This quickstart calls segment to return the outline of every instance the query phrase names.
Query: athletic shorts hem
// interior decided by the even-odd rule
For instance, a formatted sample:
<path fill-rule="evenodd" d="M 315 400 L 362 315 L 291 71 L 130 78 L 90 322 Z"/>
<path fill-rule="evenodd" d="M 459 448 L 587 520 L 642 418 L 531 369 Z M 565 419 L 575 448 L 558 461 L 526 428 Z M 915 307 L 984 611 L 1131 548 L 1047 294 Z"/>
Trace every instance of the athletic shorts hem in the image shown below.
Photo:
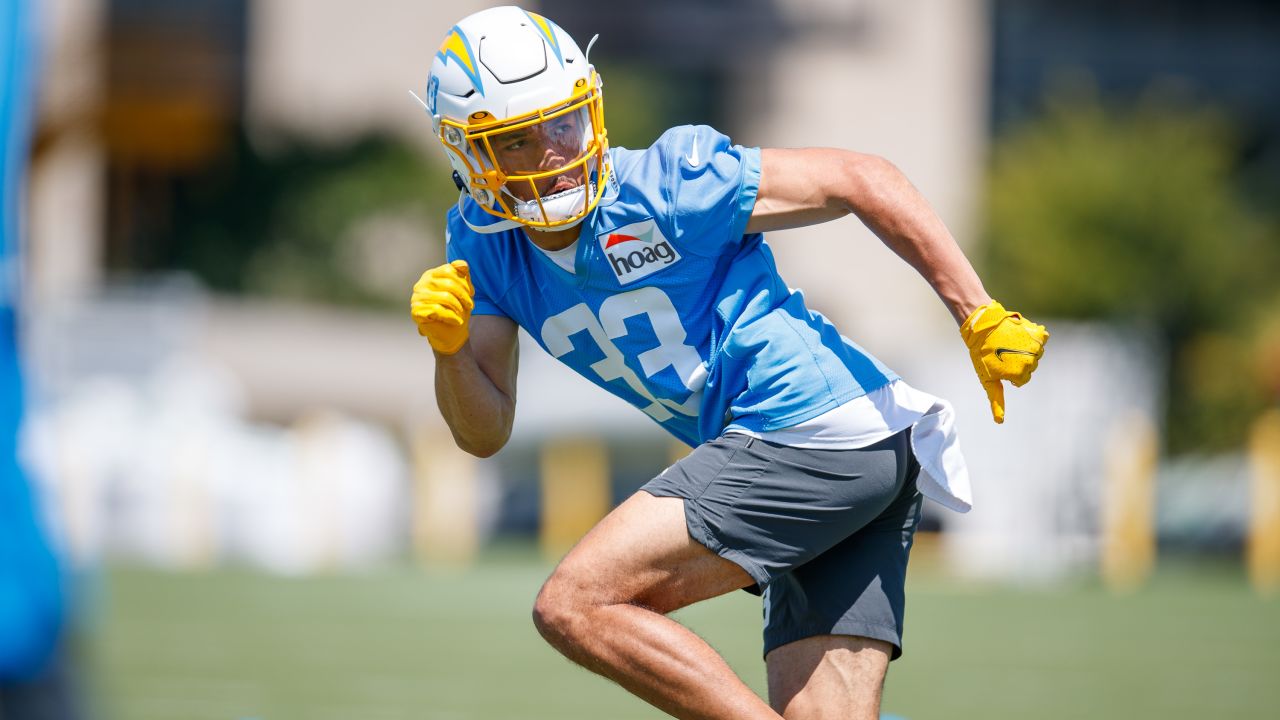
<path fill-rule="evenodd" d="M 645 486 L 642 490 L 656 497 L 677 497 L 683 500 L 687 531 L 691 538 L 717 555 L 741 567 L 754 580 L 758 595 L 769 581 L 768 572 L 744 553 L 726 546 L 715 535 L 705 522 L 698 511 L 696 501 L 674 492 L 671 488 L 661 486 L 651 487 Z"/>
<path fill-rule="evenodd" d="M 890 643 L 892 647 L 890 661 L 896 660 L 902 656 L 901 638 L 896 627 L 872 623 L 850 621 L 837 623 L 834 628 L 794 628 L 784 632 L 766 633 L 763 655 L 767 656 L 773 650 L 788 644 L 811 637 L 827 635 L 838 636 L 857 636 Z"/>
<path fill-rule="evenodd" d="M 767 652 L 789 642 L 821 635 L 859 636 L 891 644 L 893 660 L 900 656 L 906 568 L 911 538 L 918 523 L 922 499 L 917 489 L 918 464 L 911 452 L 909 428 L 866 447 L 850 450 L 795 448 L 732 433 L 702 445 L 640 488 L 651 495 L 683 498 L 686 534 L 694 541 L 743 569 L 752 580 L 742 590 L 765 596 L 763 644 Z"/>

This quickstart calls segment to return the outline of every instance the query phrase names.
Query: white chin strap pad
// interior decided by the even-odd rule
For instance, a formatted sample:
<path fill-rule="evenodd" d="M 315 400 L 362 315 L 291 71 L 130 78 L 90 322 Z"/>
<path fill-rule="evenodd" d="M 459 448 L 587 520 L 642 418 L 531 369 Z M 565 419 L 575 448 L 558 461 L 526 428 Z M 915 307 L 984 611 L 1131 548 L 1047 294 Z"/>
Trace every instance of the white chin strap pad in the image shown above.
<path fill-rule="evenodd" d="M 526 226 L 531 230 L 539 232 L 556 232 L 574 227 L 581 223 L 585 217 L 585 216 L 572 221 L 552 227 Z"/>
<path fill-rule="evenodd" d="M 517 216 L 528 222 L 543 222 L 542 212 L 545 208 L 549 221 L 555 222 L 580 213 L 585 206 L 588 187 L 580 186 L 548 197 L 543 199 L 541 209 L 537 201 L 527 201 L 517 200 L 513 202 Z M 523 226 L 535 231 L 554 232 L 577 226 L 586 216 L 580 217 L 575 221 L 549 228 L 545 227 L 529 226 L 515 220 L 501 220 L 485 225 L 474 225 L 466 216 L 463 206 L 467 195 L 460 192 L 458 204 L 459 214 L 470 229 L 481 234 L 492 234 Z"/>
<path fill-rule="evenodd" d="M 526 201 L 518 200 L 514 203 L 516 214 L 519 218 L 531 222 L 543 222 L 543 209 L 547 213 L 546 221 L 557 222 L 573 216 L 580 213 L 585 206 L 587 188 L 583 185 L 547 197 L 542 199 L 541 210 L 538 202 L 534 200 Z"/>

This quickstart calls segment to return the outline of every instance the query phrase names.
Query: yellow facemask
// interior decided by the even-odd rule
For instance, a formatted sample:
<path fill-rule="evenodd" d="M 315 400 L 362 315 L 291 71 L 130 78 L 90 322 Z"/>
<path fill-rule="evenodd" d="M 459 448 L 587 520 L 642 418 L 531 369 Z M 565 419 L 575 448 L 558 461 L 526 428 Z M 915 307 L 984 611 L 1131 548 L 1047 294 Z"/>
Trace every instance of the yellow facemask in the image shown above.
<path fill-rule="evenodd" d="M 574 94 L 567 100 L 514 117 L 498 119 L 486 111 L 474 112 L 465 126 L 449 119 L 441 120 L 439 137 L 444 146 L 462 160 L 470 176 L 463 179 L 466 193 L 488 214 L 541 230 L 571 226 L 586 216 L 598 203 L 610 174 L 607 137 L 603 120 L 602 94 L 598 75 L 592 71 L 591 77 L 578 80 Z"/>

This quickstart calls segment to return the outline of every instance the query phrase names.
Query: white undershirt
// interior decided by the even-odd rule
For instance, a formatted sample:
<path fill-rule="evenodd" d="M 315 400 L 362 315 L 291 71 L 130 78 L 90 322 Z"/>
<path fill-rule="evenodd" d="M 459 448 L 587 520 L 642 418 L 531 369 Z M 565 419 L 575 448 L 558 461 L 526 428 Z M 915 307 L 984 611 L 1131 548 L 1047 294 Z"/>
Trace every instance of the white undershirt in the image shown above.
<path fill-rule="evenodd" d="M 900 379 L 799 424 L 787 428 L 759 433 L 735 428 L 733 430 L 775 443 L 799 448 L 822 449 L 855 449 L 868 446 L 893 435 L 911 426 L 932 407 L 936 399 L 913 388 Z"/>
<path fill-rule="evenodd" d="M 559 250 L 550 250 L 544 249 L 534 244 L 533 246 L 543 253 L 557 265 L 573 275 L 576 272 L 575 265 L 578 240 L 574 240 L 569 246 Z"/>
<path fill-rule="evenodd" d="M 814 418 L 788 428 L 760 433 L 734 428 L 730 430 L 786 446 L 813 449 L 855 449 L 869 446 L 911 427 L 911 445 L 922 472 L 916 482 L 922 494 L 952 510 L 966 513 L 972 506 L 972 495 L 967 467 L 961 452 L 954 425 L 954 411 L 947 402 L 911 387 L 901 379 L 847 402 Z"/>

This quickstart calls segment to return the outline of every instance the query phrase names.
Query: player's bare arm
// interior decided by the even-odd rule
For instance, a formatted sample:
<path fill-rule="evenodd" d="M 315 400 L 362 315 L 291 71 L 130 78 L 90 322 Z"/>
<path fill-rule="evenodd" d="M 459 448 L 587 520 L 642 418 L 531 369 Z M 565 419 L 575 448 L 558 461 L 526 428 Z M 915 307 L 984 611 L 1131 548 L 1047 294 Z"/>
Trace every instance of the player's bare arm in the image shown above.
<path fill-rule="evenodd" d="M 918 271 L 941 298 L 959 324 L 979 307 L 992 301 L 979 278 L 950 233 L 924 197 L 892 162 L 878 156 L 825 147 L 800 149 L 763 149 L 761 156 L 761 179 L 756 203 L 747 232 L 764 232 L 805 226 L 824 222 L 853 213 L 898 255 Z"/>
<path fill-rule="evenodd" d="M 516 401 L 516 380 L 518 365 L 517 326 L 509 319 L 497 316 L 477 316 L 472 319 L 470 339 L 457 354 L 436 356 L 435 387 L 437 402 L 458 446 L 467 452 L 480 457 L 488 457 L 498 452 L 510 437 Z"/>
<path fill-rule="evenodd" d="M 428 338 L 436 355 L 435 386 L 437 403 L 458 447 L 473 455 L 488 457 L 499 451 L 509 439 L 514 415 L 518 361 L 518 338 L 516 324 L 505 317 L 486 315 L 472 316 L 474 290 L 471 285 L 467 265 L 462 262 L 455 262 L 427 270 L 415 286 L 411 302 L 411 312 L 421 335 Z"/>
<path fill-rule="evenodd" d="M 926 199 L 891 162 L 877 156 L 830 148 L 761 150 L 761 181 L 747 232 L 762 232 L 806 226 L 831 220 L 853 213 L 899 256 L 917 270 L 937 293 L 961 327 L 961 335 L 968 348 L 974 368 L 989 399 L 993 418 L 998 424 L 1005 420 L 1003 380 L 1022 387 L 1036 368 L 1049 334 L 1044 327 L 1025 320 L 1018 313 L 1008 311 L 986 293 L 981 281 L 952 236 Z"/>

